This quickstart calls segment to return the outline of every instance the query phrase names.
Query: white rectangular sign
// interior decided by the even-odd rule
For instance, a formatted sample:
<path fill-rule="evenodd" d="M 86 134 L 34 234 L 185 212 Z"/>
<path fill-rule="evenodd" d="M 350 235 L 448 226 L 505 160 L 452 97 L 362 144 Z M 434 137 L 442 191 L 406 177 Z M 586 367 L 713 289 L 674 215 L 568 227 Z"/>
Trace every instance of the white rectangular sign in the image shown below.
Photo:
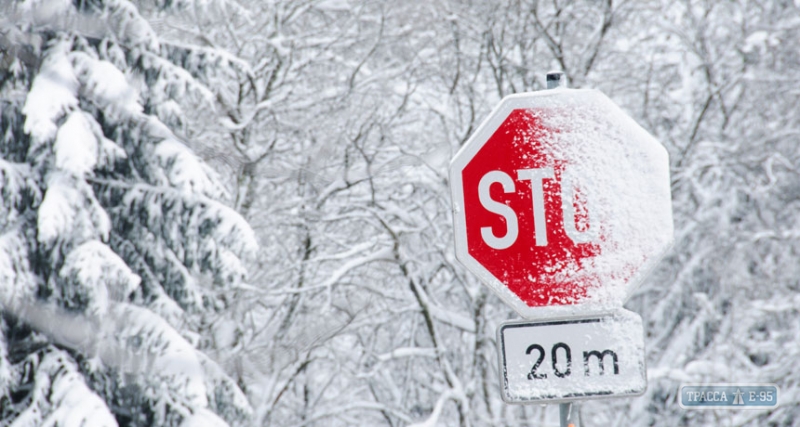
<path fill-rule="evenodd" d="M 561 402 L 608 396 L 628 396 L 642 394 L 646 388 L 644 338 L 641 317 L 631 311 L 623 310 L 614 314 L 554 321 L 529 321 L 502 324 L 498 330 L 498 335 L 502 397 L 507 403 L 535 403 Z"/>

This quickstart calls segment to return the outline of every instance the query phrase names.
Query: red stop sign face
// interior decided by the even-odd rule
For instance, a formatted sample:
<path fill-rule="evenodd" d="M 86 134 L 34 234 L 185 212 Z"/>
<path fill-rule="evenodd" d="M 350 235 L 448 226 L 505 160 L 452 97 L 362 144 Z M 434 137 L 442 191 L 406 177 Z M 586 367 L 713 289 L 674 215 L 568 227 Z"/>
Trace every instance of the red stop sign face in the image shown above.
<path fill-rule="evenodd" d="M 672 226 L 667 154 L 662 146 L 599 92 L 561 89 L 530 94 L 507 97 L 454 158 L 451 167 L 457 258 L 524 317 L 537 317 L 605 309 L 621 306 L 631 289 L 660 257 L 672 240 Z"/>
<path fill-rule="evenodd" d="M 549 134 L 555 131 L 546 128 L 534 110 L 518 109 L 512 111 L 461 172 L 463 187 L 478 190 L 464 192 L 464 204 L 473 207 L 467 213 L 467 245 L 470 255 L 481 262 L 486 269 L 501 281 L 528 306 L 575 304 L 583 296 L 596 278 L 577 275 L 583 262 L 597 256 L 600 250 L 596 241 L 574 241 L 567 235 L 563 209 L 573 209 L 573 229 L 586 233 L 589 227 L 586 203 L 578 198 L 566 201 L 562 196 L 562 178 L 569 165 L 564 159 L 555 159 L 548 155 L 547 145 Z M 497 203 L 512 207 L 513 213 L 495 208 L 491 203 Z M 481 201 L 481 180 L 488 193 Z M 513 182 L 513 189 L 504 188 L 502 182 Z M 507 239 L 504 243 L 495 243 L 498 237 Z M 537 224 L 536 214 L 545 218 Z"/>

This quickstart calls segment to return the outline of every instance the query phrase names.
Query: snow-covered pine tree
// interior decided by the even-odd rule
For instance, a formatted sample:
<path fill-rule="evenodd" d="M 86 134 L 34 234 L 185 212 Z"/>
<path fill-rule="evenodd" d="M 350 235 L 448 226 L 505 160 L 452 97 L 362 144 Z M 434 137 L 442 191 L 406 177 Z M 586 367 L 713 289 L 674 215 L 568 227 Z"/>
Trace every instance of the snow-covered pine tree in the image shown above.
<path fill-rule="evenodd" d="M 244 424 L 252 409 L 234 380 L 201 351 L 208 341 L 209 321 L 226 308 L 226 293 L 242 284 L 245 274 L 241 259 L 256 248 L 252 230 L 240 216 L 220 202 L 225 195 L 219 179 L 168 125 L 180 124 L 181 106 L 211 105 L 214 98 L 207 81 L 207 67 L 229 67 L 232 61 L 211 49 L 164 43 L 129 0 L 13 0 L 0 8 L 0 310 L 0 426 L 47 426 L 215 426 Z M 186 2 L 155 2 L 159 8 L 184 7 Z"/>

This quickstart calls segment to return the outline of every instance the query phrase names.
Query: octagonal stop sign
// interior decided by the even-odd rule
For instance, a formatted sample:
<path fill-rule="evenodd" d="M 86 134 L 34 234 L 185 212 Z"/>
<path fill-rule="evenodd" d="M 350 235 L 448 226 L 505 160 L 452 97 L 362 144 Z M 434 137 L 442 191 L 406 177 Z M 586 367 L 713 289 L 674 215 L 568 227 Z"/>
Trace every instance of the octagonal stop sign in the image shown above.
<path fill-rule="evenodd" d="M 520 314 L 529 318 L 561 316 L 604 311 L 619 307 L 671 244 L 673 233 L 668 156 L 663 146 L 599 91 L 560 89 L 506 96 L 451 161 L 450 175 L 453 200 L 457 258 Z"/>

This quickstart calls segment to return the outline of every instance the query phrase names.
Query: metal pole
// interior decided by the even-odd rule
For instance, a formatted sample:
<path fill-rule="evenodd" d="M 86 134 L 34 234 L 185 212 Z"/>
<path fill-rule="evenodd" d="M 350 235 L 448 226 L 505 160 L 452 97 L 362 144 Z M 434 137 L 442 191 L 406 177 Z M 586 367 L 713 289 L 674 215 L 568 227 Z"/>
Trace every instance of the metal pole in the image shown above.
<path fill-rule="evenodd" d="M 560 423 L 560 427 L 575 427 L 575 424 L 571 422 L 572 403 L 559 403 Z"/>
<path fill-rule="evenodd" d="M 563 88 L 567 88 L 566 79 L 564 73 L 560 71 L 551 71 L 546 74 L 546 83 L 547 89 Z"/>
<path fill-rule="evenodd" d="M 561 71 L 551 71 L 546 74 L 546 89 L 566 88 L 567 84 L 565 74 Z M 571 422 L 571 415 L 573 407 L 571 402 L 567 403 L 559 403 L 560 427 L 575 427 L 575 424 Z"/>

